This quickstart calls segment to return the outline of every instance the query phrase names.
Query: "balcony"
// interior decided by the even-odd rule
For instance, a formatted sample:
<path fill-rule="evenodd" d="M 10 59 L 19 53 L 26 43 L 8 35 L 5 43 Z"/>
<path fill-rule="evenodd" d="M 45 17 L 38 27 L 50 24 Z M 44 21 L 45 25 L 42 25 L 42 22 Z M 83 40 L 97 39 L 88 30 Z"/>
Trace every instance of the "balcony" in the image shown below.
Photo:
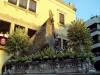
<path fill-rule="evenodd" d="M 99 41 L 92 46 L 93 49 L 99 47 L 100 47 L 100 41 Z"/>
<path fill-rule="evenodd" d="M 100 56 L 98 56 L 97 58 L 96 56 L 96 61 L 99 61 L 100 60 Z"/>
<path fill-rule="evenodd" d="M 90 30 L 91 36 L 100 35 L 100 29 L 93 29 L 95 30 Z"/>
<path fill-rule="evenodd" d="M 100 29 L 96 28 L 92 29 L 90 29 L 90 33 L 97 31 L 100 31 Z"/>

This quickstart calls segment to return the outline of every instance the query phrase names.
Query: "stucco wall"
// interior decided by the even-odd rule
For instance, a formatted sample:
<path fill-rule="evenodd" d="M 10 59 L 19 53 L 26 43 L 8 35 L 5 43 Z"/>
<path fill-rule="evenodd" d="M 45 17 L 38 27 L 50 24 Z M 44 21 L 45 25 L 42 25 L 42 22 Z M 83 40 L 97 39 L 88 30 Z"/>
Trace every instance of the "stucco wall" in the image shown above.
<path fill-rule="evenodd" d="M 6 53 L 4 49 L 0 49 L 0 75 L 2 74 L 2 68 L 4 64 L 11 56 Z"/>
<path fill-rule="evenodd" d="M 66 33 L 67 33 L 66 31 L 67 25 L 71 23 L 71 21 L 75 20 L 75 10 L 74 10 L 68 5 L 64 3 L 59 0 L 35 0 L 37 3 L 36 9 L 36 13 L 34 12 L 29 11 L 27 6 L 27 9 L 26 9 L 19 7 L 18 3 L 17 5 L 16 5 L 9 3 L 8 0 L 0 0 L 0 20 L 6 21 L 11 23 L 10 32 L 11 34 L 14 30 L 15 23 L 16 24 L 17 24 L 25 27 L 26 33 L 28 30 L 28 28 L 35 29 L 33 30 L 38 30 L 39 27 L 48 19 L 49 15 L 49 10 L 52 10 L 54 16 L 54 20 L 55 32 L 62 36 L 63 37 L 61 38 L 66 37 Z M 6 53 L 4 52 L 0 52 L 0 72 L 2 67 L 2 66 L 4 63 L 8 58 Z M 59 22 L 59 13 L 63 13 L 65 17 L 64 16 L 65 20 L 65 26 L 61 26 Z M 19 0 L 18 1 L 19 3 Z"/>
<path fill-rule="evenodd" d="M 65 17 L 64 16 L 65 20 L 65 25 L 67 25 L 71 23 L 71 21 L 75 20 L 75 11 L 72 9 L 66 6 L 67 4 L 65 5 L 56 0 L 35 0 L 37 3 L 36 9 L 36 13 L 34 12 L 29 11 L 27 6 L 27 9 L 26 9 L 19 7 L 18 3 L 17 5 L 16 5 L 9 3 L 8 4 L 8 0 L 0 0 L 0 20 L 2 20 L 6 21 L 11 22 L 12 26 L 11 24 L 11 31 L 9 32 L 12 32 L 14 28 L 14 24 L 16 24 L 21 25 L 26 27 L 26 31 L 27 33 L 27 28 L 37 29 L 39 27 L 46 21 L 49 16 L 49 10 L 52 10 L 54 17 L 55 24 L 54 22 L 55 28 L 57 33 L 65 35 L 64 33 L 67 32 L 63 29 L 66 29 L 60 25 L 59 22 L 59 13 L 63 13 Z"/>

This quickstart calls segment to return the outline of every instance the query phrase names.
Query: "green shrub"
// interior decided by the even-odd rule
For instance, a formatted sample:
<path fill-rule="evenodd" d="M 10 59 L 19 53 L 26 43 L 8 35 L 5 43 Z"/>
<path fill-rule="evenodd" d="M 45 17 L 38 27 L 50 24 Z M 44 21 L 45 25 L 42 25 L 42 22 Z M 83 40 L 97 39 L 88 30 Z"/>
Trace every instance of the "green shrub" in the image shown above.
<path fill-rule="evenodd" d="M 68 35 L 67 33 L 68 39 L 68 47 L 69 49 L 77 51 L 77 52 L 83 50 L 89 50 L 90 51 L 91 50 L 92 42 L 92 38 L 90 34 L 89 30 L 83 22 L 82 20 L 77 20 L 73 22 L 72 23 L 69 27 L 68 30 Z"/>
<path fill-rule="evenodd" d="M 8 40 L 5 47 L 7 52 L 16 54 L 16 52 L 19 52 L 20 53 L 25 51 L 28 50 L 29 42 L 29 38 L 27 34 L 25 33 L 24 29 L 18 28 L 17 28 L 15 32 L 9 35 Z"/>
<path fill-rule="evenodd" d="M 92 52 L 91 51 L 92 42 L 92 38 L 90 34 L 89 30 L 86 26 L 82 20 L 77 20 L 73 22 L 72 22 L 68 29 L 68 35 L 67 33 L 68 41 L 68 51 L 73 51 L 71 52 L 75 53 L 70 55 L 73 56 L 75 58 L 83 58 L 81 59 L 86 60 L 86 58 L 90 58 L 90 59 L 94 58 L 94 56 Z"/>

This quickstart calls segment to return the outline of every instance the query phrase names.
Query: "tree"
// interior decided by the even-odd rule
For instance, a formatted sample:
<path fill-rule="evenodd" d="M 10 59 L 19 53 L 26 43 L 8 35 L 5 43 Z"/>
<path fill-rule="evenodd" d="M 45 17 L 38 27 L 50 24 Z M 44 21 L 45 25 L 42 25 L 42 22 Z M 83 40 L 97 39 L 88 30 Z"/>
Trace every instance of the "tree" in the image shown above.
<path fill-rule="evenodd" d="M 15 32 L 9 35 L 8 40 L 5 47 L 7 52 L 16 54 L 17 52 L 18 54 L 27 50 L 28 50 L 29 42 L 29 38 L 27 34 L 25 33 L 24 29 L 18 28 L 17 28 Z"/>
<path fill-rule="evenodd" d="M 72 22 L 68 29 L 68 35 L 67 33 L 68 41 L 68 50 L 70 51 L 72 51 L 77 54 L 74 55 L 77 57 L 83 57 L 81 56 L 87 57 L 85 56 L 89 57 L 88 54 L 89 53 L 90 55 L 91 52 L 92 40 L 89 30 L 83 22 L 82 20 L 77 20 L 73 22 Z"/>

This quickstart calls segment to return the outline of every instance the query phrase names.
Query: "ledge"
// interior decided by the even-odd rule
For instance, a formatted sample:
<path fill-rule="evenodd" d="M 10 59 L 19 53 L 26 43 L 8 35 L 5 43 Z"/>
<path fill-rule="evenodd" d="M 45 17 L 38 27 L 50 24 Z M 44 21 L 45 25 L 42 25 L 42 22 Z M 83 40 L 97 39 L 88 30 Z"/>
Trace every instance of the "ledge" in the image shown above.
<path fill-rule="evenodd" d="M 0 50 L 5 50 L 5 47 L 4 46 L 0 46 Z"/>
<path fill-rule="evenodd" d="M 26 14 L 29 13 L 34 15 L 37 16 L 36 12 L 33 12 L 26 8 L 21 7 L 14 4 L 8 2 L 7 4 L 13 7 L 17 10 L 19 9 L 20 10 L 24 11 Z"/>
<path fill-rule="evenodd" d="M 76 11 L 76 8 L 72 7 L 68 4 L 67 4 L 61 0 L 55 0 L 66 6 L 70 8 L 75 11 Z"/>
<path fill-rule="evenodd" d="M 65 28 L 65 24 L 58 23 L 58 25 L 64 28 Z"/>

